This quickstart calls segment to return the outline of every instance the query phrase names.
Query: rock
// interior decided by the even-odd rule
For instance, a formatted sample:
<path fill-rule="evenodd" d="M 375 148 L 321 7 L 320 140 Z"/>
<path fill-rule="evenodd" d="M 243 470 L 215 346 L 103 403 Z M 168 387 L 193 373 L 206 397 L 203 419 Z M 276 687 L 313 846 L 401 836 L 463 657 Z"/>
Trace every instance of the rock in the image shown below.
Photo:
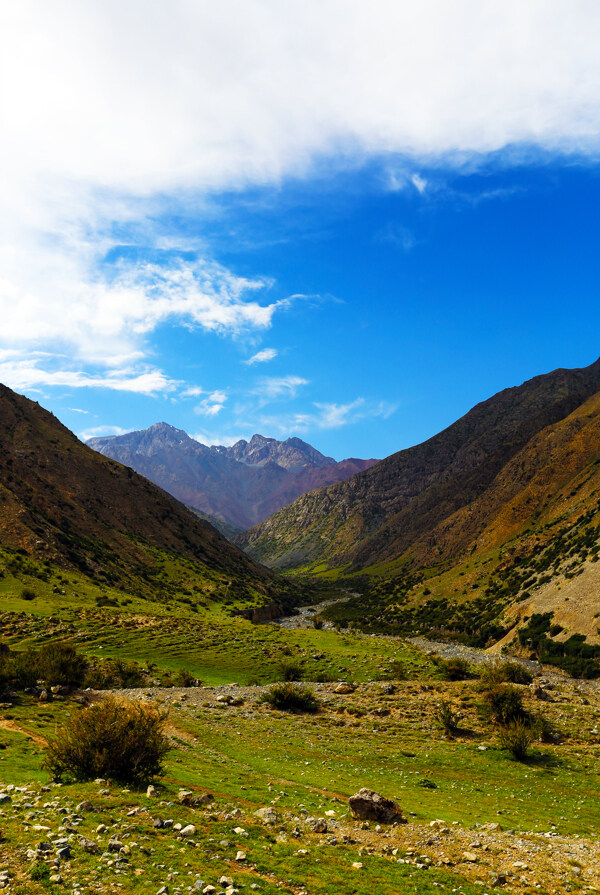
<path fill-rule="evenodd" d="M 472 852 L 464 852 L 462 856 L 464 861 L 471 863 L 475 863 L 479 860 L 478 859 L 477 855 Z"/>
<path fill-rule="evenodd" d="M 245 861 L 247 856 L 245 852 L 241 850 L 238 850 L 236 854 L 235 860 L 239 862 L 243 862 Z"/>
<path fill-rule="evenodd" d="M 180 790 L 177 798 L 179 803 L 185 805 L 191 805 L 193 797 L 193 792 L 188 790 Z"/>
<path fill-rule="evenodd" d="M 218 882 L 221 887 L 225 888 L 229 887 L 233 885 L 233 879 L 230 877 L 223 875 L 219 878 Z"/>
<path fill-rule="evenodd" d="M 483 825 L 482 829 L 486 830 L 490 832 L 502 832 L 502 826 L 496 822 L 491 823 L 487 823 Z"/>
<path fill-rule="evenodd" d="M 271 806 L 267 806 L 259 809 L 254 812 L 254 816 L 258 819 L 267 824 L 270 825 L 276 824 L 278 821 L 278 817 L 277 813 Z"/>
<path fill-rule="evenodd" d="M 68 845 L 57 849 L 56 853 L 58 858 L 63 861 L 67 861 L 71 859 L 71 853 L 70 848 Z"/>
<path fill-rule="evenodd" d="M 153 822 L 153 827 L 156 829 L 160 829 L 164 827 L 164 821 L 160 818 L 155 818 Z"/>
<path fill-rule="evenodd" d="M 88 853 L 95 854 L 99 852 L 99 848 L 97 844 L 91 840 L 84 837 L 80 838 L 80 845 L 83 851 Z"/>
<path fill-rule="evenodd" d="M 3 804 L 10 803 L 12 800 L 11 796 L 7 793 L 0 793 L 0 804 Z"/>
<path fill-rule="evenodd" d="M 439 819 L 435 819 L 434 821 L 430 822 L 429 826 L 436 830 L 448 829 L 448 825 L 446 821 Z"/>
<path fill-rule="evenodd" d="M 342 680 L 334 689 L 334 693 L 339 694 L 349 694 L 355 692 L 355 687 L 348 682 Z"/>
<path fill-rule="evenodd" d="M 214 801 L 214 796 L 209 792 L 205 791 L 205 792 L 195 795 L 193 801 L 194 806 L 200 806 L 208 804 Z"/>
<path fill-rule="evenodd" d="M 156 797 L 157 793 L 156 789 L 153 785 L 149 785 L 147 788 L 146 795 L 149 798 Z"/>
<path fill-rule="evenodd" d="M 58 873 L 54 873 L 49 875 L 49 882 L 60 885 L 61 883 L 62 885 L 63 880 L 62 876 Z"/>
<path fill-rule="evenodd" d="M 192 824 L 188 824 L 181 830 L 180 835 L 184 837 L 190 837 L 196 835 L 196 827 Z"/>
<path fill-rule="evenodd" d="M 109 852 L 120 852 L 123 846 L 123 844 L 120 840 L 116 839 L 110 839 L 107 847 Z"/>
<path fill-rule="evenodd" d="M 401 808 L 393 801 L 367 788 L 362 788 L 359 792 L 350 797 L 349 804 L 352 815 L 355 819 L 366 820 L 372 820 L 387 824 L 396 823 L 405 823 Z"/>
<path fill-rule="evenodd" d="M 524 871 L 529 869 L 528 865 L 525 862 L 519 861 L 512 863 L 512 867 L 516 870 L 519 870 Z"/>
<path fill-rule="evenodd" d="M 323 818 L 318 818 L 314 820 L 310 826 L 311 831 L 315 833 L 327 833 L 328 829 L 327 821 Z"/>
<path fill-rule="evenodd" d="M 359 870 L 363 868 L 363 863 L 359 862 L 354 862 L 352 865 L 352 869 L 357 870 Z"/>
<path fill-rule="evenodd" d="M 84 800 L 76 806 L 76 812 L 79 813 L 88 812 L 92 812 L 95 810 L 94 806 L 92 802 L 88 800 Z"/>
<path fill-rule="evenodd" d="M 208 885 L 202 890 L 203 894 L 204 895 L 214 895 L 218 891 L 217 890 L 214 886 L 210 885 Z"/>
<path fill-rule="evenodd" d="M 394 685 L 390 683 L 386 684 L 384 684 L 381 689 L 381 692 L 385 695 L 393 695 L 396 691 L 396 689 Z"/>

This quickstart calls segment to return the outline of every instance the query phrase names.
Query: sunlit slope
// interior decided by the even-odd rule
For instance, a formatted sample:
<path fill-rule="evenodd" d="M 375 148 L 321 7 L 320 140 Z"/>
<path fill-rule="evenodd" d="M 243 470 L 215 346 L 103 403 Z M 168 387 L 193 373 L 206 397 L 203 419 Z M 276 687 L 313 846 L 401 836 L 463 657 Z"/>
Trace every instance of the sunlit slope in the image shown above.
<path fill-rule="evenodd" d="M 242 592 L 248 590 L 269 600 L 290 591 L 271 572 L 253 562 L 212 528 L 159 488 L 119 463 L 104 457 L 84 445 L 49 412 L 7 388 L 0 385 L 0 546 L 20 551 L 33 558 L 80 571 L 92 578 L 139 592 L 167 592 L 179 574 L 174 567 L 187 565 L 186 578 L 209 575 L 213 592 L 221 587 Z"/>
<path fill-rule="evenodd" d="M 429 441 L 390 457 L 343 483 L 312 492 L 236 539 L 252 556 L 274 567 L 290 569 L 318 562 L 354 573 L 407 555 L 416 566 L 457 559 L 464 550 L 501 542 L 523 527 L 571 477 L 584 469 L 600 452 L 596 435 L 597 400 L 584 407 L 600 389 L 600 360 L 589 367 L 577 370 L 558 370 L 501 392 L 472 409 L 468 414 Z"/>

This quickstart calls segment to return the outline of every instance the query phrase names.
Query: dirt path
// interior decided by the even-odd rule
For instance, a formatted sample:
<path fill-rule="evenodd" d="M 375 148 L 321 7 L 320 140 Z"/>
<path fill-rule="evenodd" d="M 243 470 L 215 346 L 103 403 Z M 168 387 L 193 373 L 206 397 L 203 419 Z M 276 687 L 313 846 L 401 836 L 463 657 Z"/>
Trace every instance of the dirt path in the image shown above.
<path fill-rule="evenodd" d="M 27 730 L 19 726 L 15 721 L 2 718 L 0 718 L 0 729 L 2 729 L 22 734 L 33 741 L 39 747 L 44 748 L 47 744 L 46 739 L 37 733 Z"/>

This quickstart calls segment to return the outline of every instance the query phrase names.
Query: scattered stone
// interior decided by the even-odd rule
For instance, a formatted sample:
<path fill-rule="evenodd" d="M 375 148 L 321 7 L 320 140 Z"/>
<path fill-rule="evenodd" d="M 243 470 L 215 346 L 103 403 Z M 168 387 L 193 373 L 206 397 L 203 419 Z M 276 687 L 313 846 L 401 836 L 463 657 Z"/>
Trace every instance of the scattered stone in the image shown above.
<path fill-rule="evenodd" d="M 107 846 L 109 852 L 120 852 L 123 847 L 123 843 L 117 839 L 110 839 Z"/>
<path fill-rule="evenodd" d="M 362 788 L 359 792 L 350 797 L 349 804 L 353 818 L 363 820 L 374 820 L 386 824 L 406 822 L 401 809 L 394 801 L 366 788 Z"/>
<path fill-rule="evenodd" d="M 354 692 L 356 688 L 353 685 L 346 681 L 341 681 L 334 689 L 334 693 L 339 694 L 349 694 Z"/>
<path fill-rule="evenodd" d="M 352 869 L 357 870 L 359 870 L 363 868 L 363 863 L 361 862 L 353 862 L 352 867 Z"/>
<path fill-rule="evenodd" d="M 464 852 L 462 856 L 464 861 L 471 863 L 475 863 L 479 860 L 478 859 L 477 855 L 472 852 Z"/>
<path fill-rule="evenodd" d="M 258 819 L 269 825 L 277 824 L 279 818 L 277 812 L 270 806 L 266 806 L 255 811 L 254 816 Z"/>
<path fill-rule="evenodd" d="M 149 785 L 147 788 L 146 795 L 148 798 L 152 798 L 157 796 L 157 792 L 155 787 L 153 785 Z"/>
<path fill-rule="evenodd" d="M 327 821 L 323 818 L 318 818 L 312 822 L 310 826 L 311 831 L 315 833 L 328 833 L 328 828 Z"/>
<path fill-rule="evenodd" d="M 190 837 L 196 835 L 196 827 L 192 824 L 188 824 L 180 830 L 180 835 L 184 837 Z"/>
<path fill-rule="evenodd" d="M 80 838 L 80 845 L 83 851 L 88 853 L 95 854 L 99 852 L 99 848 L 97 844 L 91 840 L 84 837 Z"/>

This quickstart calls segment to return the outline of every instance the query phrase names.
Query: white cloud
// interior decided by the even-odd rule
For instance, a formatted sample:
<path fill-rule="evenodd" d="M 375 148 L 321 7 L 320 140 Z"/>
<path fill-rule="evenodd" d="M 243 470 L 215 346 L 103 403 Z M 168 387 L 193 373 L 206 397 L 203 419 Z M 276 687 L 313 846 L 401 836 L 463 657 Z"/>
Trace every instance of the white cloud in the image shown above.
<path fill-rule="evenodd" d="M 227 447 L 229 447 L 241 440 L 249 440 L 251 436 L 250 434 L 238 434 L 234 435 L 212 432 L 200 432 L 189 436 L 191 437 L 199 442 L 208 446 L 215 445 L 221 445 Z"/>
<path fill-rule="evenodd" d="M 88 415 L 89 415 L 90 411 L 84 409 L 78 408 L 69 407 L 68 410 L 72 412 Z"/>
<path fill-rule="evenodd" d="M 91 375 L 80 370 L 49 370 L 38 367 L 36 361 L 22 360 L 0 363 L 0 381 L 10 387 L 19 391 L 29 390 L 41 386 L 55 386 L 73 388 L 99 388 L 150 395 L 172 391 L 177 386 L 177 382 L 168 378 L 163 372 L 157 369 L 149 369 L 142 372 L 133 370 L 110 370 L 104 375 Z"/>
<path fill-rule="evenodd" d="M 417 173 L 416 173 L 411 176 L 411 181 L 414 186 L 420 194 L 424 193 L 428 185 L 428 181 Z"/>
<path fill-rule="evenodd" d="M 211 393 L 202 401 L 194 407 L 194 412 L 199 415 L 212 416 L 216 416 L 223 408 L 227 400 L 227 396 L 225 392 L 218 390 Z"/>
<path fill-rule="evenodd" d="M 121 435 L 133 430 L 123 428 L 118 426 L 106 425 L 90 428 L 79 433 L 78 434 L 79 439 L 84 442 L 93 437 L 97 437 Z"/>
<path fill-rule="evenodd" d="M 289 436 L 301 432 L 316 430 L 338 428 L 355 423 L 363 419 L 379 417 L 386 419 L 396 411 L 398 405 L 386 401 L 372 402 L 359 397 L 353 401 L 345 404 L 329 403 L 314 403 L 317 412 L 301 413 L 294 413 L 289 415 L 273 417 L 263 416 L 260 421 L 260 427 L 267 431 L 276 431 L 281 435 Z"/>
<path fill-rule="evenodd" d="M 264 348 L 245 361 L 243 362 L 248 365 L 252 365 L 256 363 L 262 363 L 267 362 L 275 358 L 278 353 L 276 349 L 272 348 Z"/>
<path fill-rule="evenodd" d="M 160 203 L 201 202 L 205 192 L 278 182 L 286 176 L 309 176 L 319 164 L 356 165 L 370 157 L 406 160 L 394 175 L 398 188 L 426 189 L 425 179 L 414 170 L 422 163 L 460 166 L 501 149 L 515 162 L 530 150 L 598 156 L 600 145 L 600 55 L 597 51 L 600 5 L 592 0 L 455 0 L 422 0 L 418 3 L 352 0 L 230 0 L 222 4 L 112 0 L 89 4 L 70 0 L 23 0 L 0 4 L 0 118 L 3 124 L 0 150 L 0 349 L 44 349 L 115 370 L 150 356 L 149 334 L 165 322 L 229 334 L 266 329 L 290 301 L 262 304 L 256 294 L 267 282 L 242 278 L 206 259 L 162 265 L 131 260 L 104 277 L 101 262 L 125 228 L 133 246 L 204 252 L 201 238 L 153 232 L 151 222 Z"/>
<path fill-rule="evenodd" d="M 282 377 L 265 377 L 259 380 L 259 383 L 252 393 L 260 397 L 262 401 L 270 400 L 274 400 L 282 397 L 289 398 L 295 397 L 299 388 L 309 383 L 309 381 L 301 377 L 294 375 L 289 375 Z"/>

